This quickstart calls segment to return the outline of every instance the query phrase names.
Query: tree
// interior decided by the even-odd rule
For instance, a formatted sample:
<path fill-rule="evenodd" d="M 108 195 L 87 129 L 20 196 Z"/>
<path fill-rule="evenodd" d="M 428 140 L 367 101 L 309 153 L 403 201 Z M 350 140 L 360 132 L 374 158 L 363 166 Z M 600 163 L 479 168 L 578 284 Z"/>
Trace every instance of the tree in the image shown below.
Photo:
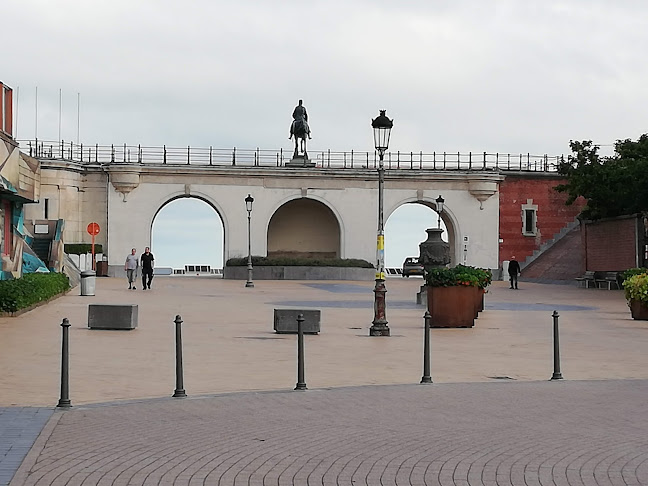
<path fill-rule="evenodd" d="M 594 220 L 609 217 L 648 212 L 648 134 L 642 134 L 636 142 L 628 139 L 615 142 L 615 154 L 610 157 L 601 157 L 598 153 L 598 147 L 591 141 L 569 141 L 573 154 L 558 164 L 558 172 L 567 178 L 567 183 L 556 186 L 556 191 L 568 193 L 566 204 L 571 205 L 580 195 L 586 199 L 587 203 L 580 215 L 582 218 Z"/>

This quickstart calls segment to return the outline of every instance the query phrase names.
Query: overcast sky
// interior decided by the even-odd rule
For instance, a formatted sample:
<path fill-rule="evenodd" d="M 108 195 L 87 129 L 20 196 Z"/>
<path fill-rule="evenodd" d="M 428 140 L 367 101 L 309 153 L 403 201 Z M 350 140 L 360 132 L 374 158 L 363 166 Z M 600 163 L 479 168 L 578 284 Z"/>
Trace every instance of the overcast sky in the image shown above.
<path fill-rule="evenodd" d="M 394 121 L 390 149 L 406 152 L 483 152 L 549 154 L 567 153 L 569 139 L 590 139 L 601 145 L 611 145 L 617 138 L 635 138 L 648 130 L 648 63 L 644 62 L 648 46 L 648 3 L 644 0 L 609 1 L 497 0 L 412 0 L 396 2 L 383 0 L 235 1 L 205 0 L 168 1 L 164 0 L 3 0 L 2 81 L 17 90 L 17 138 L 35 137 L 35 90 L 38 86 L 38 138 L 55 141 L 59 128 L 59 88 L 63 94 L 61 138 L 77 140 L 77 93 L 81 93 L 80 140 L 86 144 L 117 144 L 292 149 L 288 137 L 292 110 L 300 97 L 307 108 L 313 137 L 308 150 L 373 150 L 371 120 L 383 108 Z"/>

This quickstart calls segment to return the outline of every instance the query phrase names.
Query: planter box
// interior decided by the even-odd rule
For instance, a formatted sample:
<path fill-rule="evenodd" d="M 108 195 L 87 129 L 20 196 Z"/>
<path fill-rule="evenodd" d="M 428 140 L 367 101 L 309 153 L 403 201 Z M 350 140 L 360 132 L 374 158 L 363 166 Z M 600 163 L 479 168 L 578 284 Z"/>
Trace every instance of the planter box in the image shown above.
<path fill-rule="evenodd" d="M 302 324 L 303 332 L 307 334 L 316 334 L 320 332 L 320 328 L 321 310 L 280 309 L 274 309 L 274 328 L 275 332 L 285 334 L 285 333 L 294 334 L 298 332 L 297 316 L 302 313 L 304 317 L 304 321 Z"/>
<path fill-rule="evenodd" d="M 473 327 L 475 319 L 478 313 L 483 295 L 483 290 L 475 287 L 459 286 L 451 287 L 427 287 L 427 294 L 428 310 L 432 317 L 431 327 L 436 328 L 460 328 Z"/>
<path fill-rule="evenodd" d="M 632 300 L 628 303 L 631 311 L 632 318 L 636 320 L 648 320 L 648 305 L 644 304 L 643 305 L 640 301 Z"/>
<path fill-rule="evenodd" d="M 90 304 L 88 310 L 88 327 L 91 329 L 116 330 L 131 330 L 136 328 L 138 323 L 138 305 L 134 304 L 116 305 L 118 304 Z"/>

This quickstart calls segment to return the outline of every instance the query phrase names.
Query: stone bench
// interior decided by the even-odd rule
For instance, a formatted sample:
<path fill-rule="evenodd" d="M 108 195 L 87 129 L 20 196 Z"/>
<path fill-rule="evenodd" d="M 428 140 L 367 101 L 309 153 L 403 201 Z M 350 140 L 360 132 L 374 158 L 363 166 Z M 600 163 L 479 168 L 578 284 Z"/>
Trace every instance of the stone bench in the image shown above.
<path fill-rule="evenodd" d="M 90 304 L 88 308 L 88 329 L 118 330 L 131 330 L 136 328 L 138 323 L 138 305 L 134 304 Z"/>
<path fill-rule="evenodd" d="M 285 333 L 295 334 L 298 332 L 297 327 L 298 327 L 297 318 L 299 314 L 303 314 L 304 320 L 302 325 L 304 334 L 316 334 L 320 332 L 320 328 L 321 310 L 280 309 L 274 309 L 274 331 L 278 333 L 287 334 Z"/>

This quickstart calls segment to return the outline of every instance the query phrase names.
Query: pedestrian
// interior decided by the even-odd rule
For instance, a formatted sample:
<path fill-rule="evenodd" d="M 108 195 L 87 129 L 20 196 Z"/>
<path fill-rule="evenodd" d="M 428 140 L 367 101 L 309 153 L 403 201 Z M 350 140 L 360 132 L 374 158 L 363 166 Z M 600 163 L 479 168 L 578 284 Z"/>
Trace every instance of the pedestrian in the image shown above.
<path fill-rule="evenodd" d="M 137 276 L 137 268 L 139 267 L 139 263 L 138 259 L 136 255 L 136 248 L 132 248 L 131 253 L 126 257 L 125 266 L 125 271 L 126 271 L 129 284 L 129 289 L 136 290 L 134 283 Z"/>
<path fill-rule="evenodd" d="M 510 289 L 518 289 L 518 275 L 521 274 L 520 266 L 515 256 L 512 256 L 508 266 L 508 271 L 510 279 Z"/>
<path fill-rule="evenodd" d="M 152 253 L 150 252 L 150 248 L 146 246 L 145 251 L 140 258 L 142 269 L 142 284 L 144 290 L 151 289 L 151 282 L 153 277 L 154 257 Z"/>

